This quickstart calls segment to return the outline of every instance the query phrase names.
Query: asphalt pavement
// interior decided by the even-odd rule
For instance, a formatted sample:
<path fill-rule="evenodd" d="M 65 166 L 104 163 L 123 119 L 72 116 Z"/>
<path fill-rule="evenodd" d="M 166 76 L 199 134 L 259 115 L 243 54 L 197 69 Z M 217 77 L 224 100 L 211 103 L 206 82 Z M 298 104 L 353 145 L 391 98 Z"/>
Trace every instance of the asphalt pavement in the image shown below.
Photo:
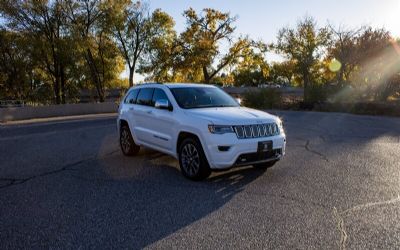
<path fill-rule="evenodd" d="M 284 119 L 288 144 L 285 158 L 267 171 L 248 167 L 238 168 L 212 174 L 207 180 L 200 182 L 189 181 L 180 174 L 177 161 L 171 157 L 148 149 L 142 149 L 137 157 L 124 157 L 119 149 L 115 117 L 103 117 L 92 119 L 0 126 L 0 249 L 33 248 L 50 248 L 75 249 L 79 248 L 178 249 L 210 248 L 269 249 L 400 249 L 400 118 L 377 117 L 332 113 L 302 112 L 275 112 Z"/>

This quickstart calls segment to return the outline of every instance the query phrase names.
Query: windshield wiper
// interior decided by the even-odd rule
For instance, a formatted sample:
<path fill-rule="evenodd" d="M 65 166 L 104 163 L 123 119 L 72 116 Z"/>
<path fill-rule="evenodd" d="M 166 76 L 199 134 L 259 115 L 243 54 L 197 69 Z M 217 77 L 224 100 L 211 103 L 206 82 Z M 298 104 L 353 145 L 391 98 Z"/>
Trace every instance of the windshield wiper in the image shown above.
<path fill-rule="evenodd" d="M 220 104 L 222 105 L 215 105 L 211 107 L 237 107 L 233 105 L 226 105 Z"/>

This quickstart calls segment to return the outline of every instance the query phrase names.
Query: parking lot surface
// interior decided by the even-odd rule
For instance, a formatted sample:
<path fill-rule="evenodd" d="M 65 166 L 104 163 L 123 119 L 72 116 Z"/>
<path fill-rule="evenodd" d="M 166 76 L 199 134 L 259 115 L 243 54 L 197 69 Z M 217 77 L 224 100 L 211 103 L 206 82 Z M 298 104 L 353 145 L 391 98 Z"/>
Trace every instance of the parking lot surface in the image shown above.
<path fill-rule="evenodd" d="M 0 249 L 29 248 L 170 248 L 191 249 L 195 248 L 296 249 L 366 249 L 400 249 L 400 118 L 375 117 L 333 113 L 297 112 L 275 112 L 284 119 L 288 142 L 285 158 L 269 170 L 262 170 L 246 167 L 213 173 L 207 180 L 200 182 L 189 181 L 180 174 L 177 161 L 171 157 L 148 149 L 142 149 L 138 157 L 124 157 L 119 149 L 114 117 L 75 121 L 16 125 L 0 127 Z"/>

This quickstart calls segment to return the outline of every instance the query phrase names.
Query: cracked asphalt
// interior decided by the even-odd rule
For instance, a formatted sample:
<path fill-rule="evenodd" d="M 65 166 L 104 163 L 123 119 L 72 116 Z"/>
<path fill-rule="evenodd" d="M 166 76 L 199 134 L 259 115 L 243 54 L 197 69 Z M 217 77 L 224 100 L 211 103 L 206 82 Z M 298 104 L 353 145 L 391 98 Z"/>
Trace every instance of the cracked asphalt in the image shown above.
<path fill-rule="evenodd" d="M 266 171 L 245 167 L 214 173 L 204 182 L 192 182 L 182 177 L 179 171 L 177 161 L 170 157 L 148 149 L 142 149 L 139 156 L 131 158 L 123 156 L 119 150 L 114 117 L 89 120 L 4 126 L 0 128 L 0 249 L 31 248 L 131 248 L 173 248 L 186 249 L 201 248 L 288 249 L 400 249 L 400 118 L 360 116 L 347 114 L 281 111 L 276 113 L 284 119 L 288 143 L 286 157 L 272 168 Z"/>

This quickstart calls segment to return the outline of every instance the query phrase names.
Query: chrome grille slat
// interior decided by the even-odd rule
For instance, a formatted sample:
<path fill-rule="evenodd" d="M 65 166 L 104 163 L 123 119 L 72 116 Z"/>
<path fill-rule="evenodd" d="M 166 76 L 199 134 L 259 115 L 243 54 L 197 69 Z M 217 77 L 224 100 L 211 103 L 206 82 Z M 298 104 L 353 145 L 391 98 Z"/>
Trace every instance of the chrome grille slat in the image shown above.
<path fill-rule="evenodd" d="M 236 134 L 239 139 L 258 138 L 273 136 L 277 135 L 279 134 L 279 130 L 277 124 L 273 123 L 268 123 L 264 124 L 257 124 L 238 126 L 234 126 L 234 130 Z"/>
<path fill-rule="evenodd" d="M 262 132 L 261 134 L 262 126 L 261 125 L 257 125 L 257 133 L 258 137 L 262 137 Z"/>
<path fill-rule="evenodd" d="M 238 138 L 242 138 L 246 137 L 244 135 L 244 131 L 242 126 L 235 126 L 234 129 L 236 134 Z"/>
<path fill-rule="evenodd" d="M 261 125 L 263 126 L 263 138 L 265 135 L 266 137 L 268 133 L 267 132 L 267 125 L 265 124 Z"/>
<path fill-rule="evenodd" d="M 254 136 L 251 136 L 255 138 L 259 137 L 257 130 L 258 125 L 257 127 L 257 125 L 252 125 L 251 128 L 253 133 L 251 134 Z"/>
<path fill-rule="evenodd" d="M 252 138 L 251 126 L 243 126 L 243 128 L 245 132 L 245 138 Z"/>

